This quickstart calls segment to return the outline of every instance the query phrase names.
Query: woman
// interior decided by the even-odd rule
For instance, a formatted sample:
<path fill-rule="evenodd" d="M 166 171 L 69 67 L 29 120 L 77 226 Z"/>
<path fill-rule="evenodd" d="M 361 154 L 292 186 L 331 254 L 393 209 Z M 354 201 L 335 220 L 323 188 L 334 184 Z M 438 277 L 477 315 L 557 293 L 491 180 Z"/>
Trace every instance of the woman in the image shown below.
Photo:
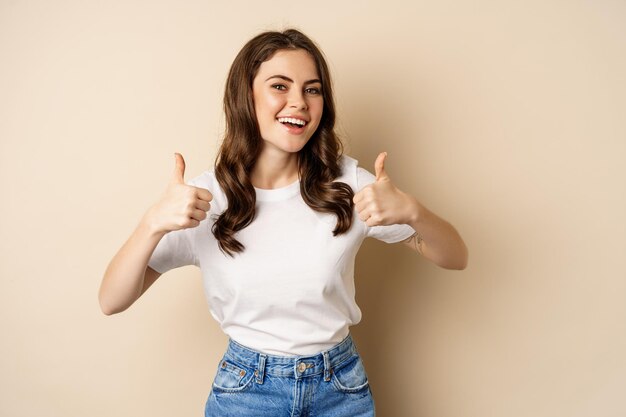
<path fill-rule="evenodd" d="M 413 197 L 396 188 L 384 170 L 385 153 L 380 154 L 375 163 L 376 176 L 357 166 L 357 161 L 342 154 L 341 144 L 334 132 L 335 113 L 330 75 L 322 53 L 308 37 L 296 30 L 261 33 L 246 44 L 235 59 L 227 79 L 225 95 L 226 133 L 214 168 L 185 184 L 183 177 L 185 168 L 183 157 L 177 153 L 174 177 L 160 200 L 146 212 L 133 234 L 111 261 L 102 281 L 99 297 L 105 315 L 125 311 L 165 271 L 191 263 L 200 267 L 211 313 L 231 340 L 221 361 L 205 408 L 205 416 L 253 415 L 258 416 L 306 415 L 327 416 L 374 416 L 374 404 L 363 365 L 348 330 L 362 317 L 354 298 L 354 260 L 361 243 L 368 236 L 388 242 L 402 242 L 443 268 L 464 269 L 468 251 L 455 228 L 425 208 Z"/>

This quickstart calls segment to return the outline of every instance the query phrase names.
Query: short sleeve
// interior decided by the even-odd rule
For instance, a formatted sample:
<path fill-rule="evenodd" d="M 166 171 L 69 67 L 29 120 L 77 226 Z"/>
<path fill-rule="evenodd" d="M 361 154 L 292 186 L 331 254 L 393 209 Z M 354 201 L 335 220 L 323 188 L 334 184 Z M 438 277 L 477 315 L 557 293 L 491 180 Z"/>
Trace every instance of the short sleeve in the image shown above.
<path fill-rule="evenodd" d="M 189 228 L 170 232 L 163 236 L 154 251 L 148 263 L 151 268 L 162 274 L 172 269 L 189 265 L 199 265 L 196 254 L 195 248 L 192 240 L 194 228 Z"/>
<path fill-rule="evenodd" d="M 406 224 L 393 224 L 395 225 L 379 226 L 370 227 L 365 225 L 367 229 L 366 237 L 372 237 L 387 243 L 394 243 L 403 241 L 415 234 L 415 230 L 410 226 Z M 373 183 L 376 178 L 373 174 L 363 168 L 359 167 L 357 169 L 357 190 L 359 191 L 366 186 Z"/>

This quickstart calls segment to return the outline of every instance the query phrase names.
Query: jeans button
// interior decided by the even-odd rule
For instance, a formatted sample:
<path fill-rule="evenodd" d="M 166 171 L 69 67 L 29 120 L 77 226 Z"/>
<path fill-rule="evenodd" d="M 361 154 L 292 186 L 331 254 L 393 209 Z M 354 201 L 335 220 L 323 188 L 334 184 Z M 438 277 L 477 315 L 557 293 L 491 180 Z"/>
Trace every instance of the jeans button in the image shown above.
<path fill-rule="evenodd" d="M 301 362 L 301 364 L 300 362 L 297 368 L 300 373 L 303 373 L 306 369 L 307 368 L 305 363 Z"/>

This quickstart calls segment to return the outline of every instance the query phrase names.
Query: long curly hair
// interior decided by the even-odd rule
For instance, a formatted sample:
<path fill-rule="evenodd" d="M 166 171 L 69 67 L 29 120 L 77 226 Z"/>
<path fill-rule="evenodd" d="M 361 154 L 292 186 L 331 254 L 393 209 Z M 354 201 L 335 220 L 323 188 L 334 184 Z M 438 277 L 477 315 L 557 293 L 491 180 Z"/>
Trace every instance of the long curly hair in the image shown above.
<path fill-rule="evenodd" d="M 323 55 L 314 42 L 298 30 L 289 29 L 282 32 L 270 31 L 257 35 L 246 44 L 235 58 L 228 75 L 224 94 L 225 134 L 216 158 L 215 171 L 216 178 L 228 201 L 228 206 L 211 227 L 222 251 L 231 257 L 245 249 L 243 244 L 235 238 L 235 234 L 249 225 L 255 218 L 256 193 L 250 179 L 250 173 L 262 149 L 263 143 L 255 111 L 252 84 L 261 64 L 270 59 L 277 51 L 301 49 L 307 51 L 315 62 L 322 86 L 323 110 L 319 126 L 307 143 L 298 153 L 298 165 L 301 195 L 306 204 L 315 211 L 336 214 L 337 222 L 333 232 L 334 237 L 351 229 L 353 218 L 353 191 L 349 185 L 334 180 L 341 175 L 340 158 L 343 151 L 343 145 L 334 132 L 335 112 L 330 73 Z"/>

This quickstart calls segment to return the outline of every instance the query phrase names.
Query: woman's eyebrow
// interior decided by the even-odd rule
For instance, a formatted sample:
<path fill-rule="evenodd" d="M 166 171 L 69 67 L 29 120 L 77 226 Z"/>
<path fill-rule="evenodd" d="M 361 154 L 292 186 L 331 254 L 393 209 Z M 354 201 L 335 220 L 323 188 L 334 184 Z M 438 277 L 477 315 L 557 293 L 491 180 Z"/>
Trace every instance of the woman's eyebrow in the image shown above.
<path fill-rule="evenodd" d="M 273 78 L 277 78 L 293 83 L 294 81 L 290 78 L 286 76 L 278 74 L 269 77 L 265 80 L 267 81 Z M 304 85 L 315 83 L 320 83 L 321 85 L 321 81 L 318 79 L 311 79 L 313 80 L 308 80 L 304 82 Z"/>

